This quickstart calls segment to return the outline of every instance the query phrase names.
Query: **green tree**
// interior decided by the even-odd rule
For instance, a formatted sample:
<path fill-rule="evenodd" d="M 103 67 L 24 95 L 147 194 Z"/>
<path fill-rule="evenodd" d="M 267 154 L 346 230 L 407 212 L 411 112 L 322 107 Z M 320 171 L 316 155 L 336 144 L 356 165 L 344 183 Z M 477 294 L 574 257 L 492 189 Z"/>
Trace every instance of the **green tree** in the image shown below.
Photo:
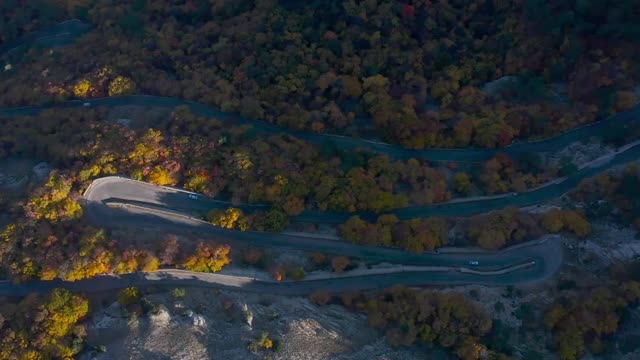
<path fill-rule="evenodd" d="M 454 190 L 459 193 L 464 195 L 468 195 L 472 192 L 473 188 L 470 177 L 466 173 L 460 172 L 455 174 L 453 178 L 453 182 Z"/>
<path fill-rule="evenodd" d="M 369 224 L 358 216 L 353 216 L 348 219 L 346 223 L 342 224 L 339 228 L 340 235 L 346 239 L 352 242 L 357 243 L 361 242 Z"/>
<path fill-rule="evenodd" d="M 118 76 L 110 82 L 108 89 L 108 95 L 113 96 L 124 95 L 133 92 L 135 88 L 134 82 L 130 79 L 126 77 L 122 76 Z"/>
<path fill-rule="evenodd" d="M 264 221 L 266 231 L 277 232 L 281 232 L 285 230 L 289 224 L 289 220 L 287 214 L 277 209 L 272 209 L 267 211 L 265 215 L 265 223 Z"/>
<path fill-rule="evenodd" d="M 137 303 L 141 300 L 141 293 L 137 287 L 128 287 L 123 289 L 118 292 L 118 302 L 124 307 Z"/>

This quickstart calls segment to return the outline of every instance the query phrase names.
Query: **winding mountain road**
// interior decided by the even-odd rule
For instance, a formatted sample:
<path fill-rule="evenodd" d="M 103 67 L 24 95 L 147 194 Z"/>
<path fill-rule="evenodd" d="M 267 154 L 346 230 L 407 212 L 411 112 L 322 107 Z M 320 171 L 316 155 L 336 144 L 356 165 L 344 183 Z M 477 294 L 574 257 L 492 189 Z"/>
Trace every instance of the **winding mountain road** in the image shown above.
<path fill-rule="evenodd" d="M 473 250 L 434 254 L 415 254 L 396 249 L 363 246 L 340 241 L 300 236 L 247 231 L 243 232 L 218 228 L 179 211 L 189 209 L 189 201 L 176 200 L 190 194 L 176 189 L 166 188 L 122 178 L 110 177 L 96 180 L 86 191 L 84 197 L 85 216 L 96 225 L 111 228 L 139 228 L 165 232 L 187 233 L 231 244 L 240 243 L 264 247 L 322 252 L 357 257 L 362 259 L 400 264 L 407 268 L 386 273 L 360 273 L 354 276 L 347 274 L 317 279 L 279 282 L 218 273 L 212 274 L 170 269 L 149 273 L 139 273 L 123 275 L 105 275 L 75 282 L 53 281 L 37 281 L 18 284 L 0 281 L 0 295 L 22 296 L 32 292 L 46 292 L 58 287 L 81 292 L 108 291 L 130 286 L 188 286 L 211 287 L 291 296 L 308 294 L 318 290 L 326 290 L 333 293 L 358 290 L 380 289 L 399 284 L 410 286 L 472 284 L 499 285 L 533 284 L 546 280 L 556 272 L 562 264 L 563 248 L 557 236 L 551 236 L 496 252 Z M 164 208 L 166 199 L 174 196 L 176 208 Z M 147 206 L 139 205 L 130 206 L 122 201 L 146 202 Z M 478 266 L 469 267 L 469 260 L 478 261 Z M 203 206 L 193 201 L 196 208 Z"/>
<path fill-rule="evenodd" d="M 274 282 L 223 274 L 207 274 L 173 270 L 123 275 L 106 275 L 76 282 L 40 281 L 18 284 L 0 281 L 0 295 L 24 295 L 31 292 L 43 292 L 59 286 L 78 291 L 107 291 L 129 286 L 144 286 L 159 285 L 216 287 L 285 295 L 303 295 L 322 288 L 333 292 L 382 288 L 397 284 L 414 285 L 464 284 L 509 285 L 541 282 L 552 276 L 562 264 L 562 247 L 557 238 L 551 237 L 497 252 L 465 252 L 430 254 L 414 254 L 396 249 L 362 246 L 339 241 L 292 235 L 255 232 L 241 232 L 217 228 L 188 214 L 218 207 L 229 207 L 228 203 L 199 195 L 197 199 L 189 198 L 190 193 L 175 189 L 155 186 L 117 177 L 96 179 L 85 194 L 85 215 L 95 225 L 111 228 L 141 228 L 166 232 L 187 233 L 228 243 L 242 243 L 256 246 L 324 252 L 404 265 L 430 267 L 423 271 L 410 270 L 392 273 L 340 277 L 289 282 Z M 489 159 L 499 151 L 514 156 L 534 151 L 540 152 L 557 151 L 576 141 L 599 135 L 613 127 L 619 129 L 640 123 L 640 105 L 629 111 L 545 140 L 516 143 L 508 147 L 499 149 L 440 149 L 410 150 L 379 142 L 327 134 L 316 134 L 296 131 L 222 112 L 215 108 L 174 98 L 140 95 L 132 95 L 0 110 L 0 116 L 33 115 L 47 109 L 93 106 L 115 107 L 127 105 L 170 108 L 186 106 L 197 115 L 252 125 L 253 131 L 263 134 L 289 134 L 319 145 L 331 145 L 346 151 L 362 148 L 385 154 L 394 159 L 418 158 L 433 161 L 477 162 Z M 640 158 L 640 144 L 619 152 L 610 160 L 598 165 L 582 169 L 568 177 L 548 186 L 519 195 L 419 207 L 410 207 L 391 211 L 401 219 L 430 216 L 460 216 L 484 212 L 508 206 L 528 206 L 559 196 L 575 186 L 581 180 L 609 168 Z M 343 223 L 351 214 L 319 213 L 306 212 L 293 220 L 328 223 Z M 30 40 L 35 43 L 48 36 L 35 34 Z M 372 221 L 376 215 L 359 212 L 363 218 Z M 13 49 L 21 45 L 5 44 L 0 50 Z M 256 210 L 261 206 L 243 205 L 245 211 Z M 469 269 L 469 260 L 479 261 L 479 265 Z M 58 34 L 62 39 L 72 34 L 63 32 Z"/>
<path fill-rule="evenodd" d="M 220 242 L 245 244 L 265 247 L 288 248 L 311 252 L 317 251 L 405 265 L 459 267 L 468 265 L 469 257 L 465 254 L 453 254 L 445 256 L 441 254 L 416 254 L 397 249 L 356 245 L 348 242 L 320 238 L 263 232 L 230 230 L 216 227 L 189 214 L 195 210 L 200 210 L 208 207 L 208 202 L 190 199 L 187 192 L 153 185 L 124 178 L 110 177 L 95 180 L 84 194 L 85 203 L 83 207 L 88 220 L 95 225 L 108 228 L 122 227 L 151 229 L 166 232 L 189 233 L 200 236 L 214 238 Z M 484 259 L 477 269 L 494 270 L 530 261 L 543 260 L 543 257 L 534 257 L 517 250 L 506 257 L 504 253 L 482 252 Z"/>
<path fill-rule="evenodd" d="M 247 231 L 242 232 L 217 228 L 181 212 L 176 209 L 187 209 L 189 202 L 176 202 L 177 208 L 163 208 L 167 197 L 186 195 L 182 191 L 115 177 L 97 179 L 85 192 L 84 207 L 88 220 L 96 225 L 111 228 L 139 228 L 165 232 L 187 233 L 231 244 L 240 243 L 264 247 L 323 252 L 357 257 L 366 260 L 402 264 L 402 269 L 383 273 L 379 270 L 365 271 L 353 276 L 348 274 L 306 280 L 277 282 L 221 273 L 211 274 L 172 269 L 164 269 L 156 272 L 119 275 L 104 275 L 75 282 L 55 281 L 35 281 L 18 284 L 0 281 L 0 296 L 21 296 L 34 292 L 47 292 L 54 288 L 60 287 L 79 292 L 109 291 L 131 286 L 191 286 L 220 288 L 292 296 L 305 295 L 318 290 L 326 290 L 332 293 L 359 290 L 379 289 L 400 284 L 411 286 L 473 284 L 493 285 L 497 286 L 540 283 L 550 277 L 562 266 L 563 248 L 557 236 L 551 236 L 496 252 L 472 250 L 435 254 L 415 254 L 396 249 L 362 246 L 340 241 L 300 236 Z M 137 205 L 130 206 L 120 201 L 144 201 L 148 206 Z M 478 261 L 478 266 L 469 267 L 469 260 Z"/>
<path fill-rule="evenodd" d="M 104 276 L 75 283 L 54 282 L 13 285 L 0 283 L 0 293 L 25 293 L 36 290 L 43 291 L 58 286 L 84 291 L 110 290 L 127 286 L 169 285 L 180 286 L 190 285 L 197 286 L 240 289 L 245 291 L 266 292 L 284 295 L 302 295 L 321 289 L 337 292 L 381 288 L 396 284 L 414 285 L 463 284 L 511 285 L 540 282 L 552 276 L 562 264 L 562 246 L 556 238 L 541 240 L 497 252 L 463 253 L 415 254 L 396 249 L 362 246 L 340 241 L 301 236 L 248 231 L 242 232 L 218 228 L 192 216 L 193 212 L 203 212 L 215 207 L 226 208 L 228 203 L 183 190 L 159 186 L 120 177 L 108 177 L 95 180 L 85 192 L 85 214 L 95 225 L 111 228 L 139 228 L 170 232 L 189 233 L 227 243 L 242 243 L 253 246 L 314 251 L 351 256 L 363 259 L 406 265 L 432 267 L 431 270 L 368 275 L 289 282 L 273 282 L 221 274 L 203 274 L 172 270 L 116 276 Z M 401 218 L 413 217 L 415 212 L 432 216 L 454 216 L 487 211 L 506 206 L 526 206 L 558 196 L 575 186 L 581 180 L 614 166 L 639 159 L 640 145 L 632 144 L 622 148 L 611 158 L 580 170 L 567 178 L 538 190 L 514 196 L 417 208 L 401 209 L 395 212 Z M 325 213 L 320 215 L 322 222 L 340 222 L 346 215 Z M 302 221 L 318 221 L 318 217 L 313 214 L 304 214 Z M 469 260 L 478 261 L 479 265 L 469 270 Z"/>

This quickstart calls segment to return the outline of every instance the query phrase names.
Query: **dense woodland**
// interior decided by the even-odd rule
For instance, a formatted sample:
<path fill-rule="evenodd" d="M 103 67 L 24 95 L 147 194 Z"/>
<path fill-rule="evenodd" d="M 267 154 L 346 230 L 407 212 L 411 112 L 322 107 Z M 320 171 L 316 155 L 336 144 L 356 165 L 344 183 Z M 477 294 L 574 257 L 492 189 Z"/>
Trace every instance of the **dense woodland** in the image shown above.
<path fill-rule="evenodd" d="M 357 216 L 352 217 L 345 223 L 339 227 L 339 232 L 342 237 L 355 243 L 377 246 L 396 246 L 417 253 L 421 253 L 427 250 L 433 250 L 438 247 L 445 246 L 448 242 L 448 237 L 449 225 L 446 220 L 438 218 L 418 218 L 405 221 L 399 221 L 395 215 L 380 215 L 375 224 L 368 223 Z"/>
<path fill-rule="evenodd" d="M 134 94 L 171 96 L 215 106 L 225 111 L 295 129 L 377 138 L 409 148 L 450 147 L 502 147 L 516 140 L 547 137 L 634 106 L 640 69 L 637 65 L 640 3 L 632 0 L 506 1 L 352 0 L 304 1 L 276 0 L 153 0 L 9 0 L 0 2 L 0 47 L 30 32 L 75 16 L 96 26 L 72 46 L 56 49 L 31 48 L 22 59 L 2 58 L 0 78 L 0 106 L 34 105 L 67 100 Z M 245 214 L 237 207 L 212 211 L 206 216 L 215 225 L 230 229 L 283 231 L 290 218 L 306 210 L 382 212 L 400 207 L 441 203 L 454 197 L 522 192 L 566 172 L 543 163 L 539 154 L 527 154 L 517 160 L 501 153 L 480 165 L 434 164 L 418 160 L 396 161 L 364 151 L 344 152 L 329 143 L 320 147 L 288 135 L 254 136 L 251 128 L 196 116 L 179 107 L 170 114 L 151 119 L 152 126 L 123 126 L 111 120 L 106 109 L 54 110 L 35 116 L 0 120 L 0 159 L 19 154 L 51 162 L 57 170 L 21 204 L 0 196 L 0 209 L 14 215 L 14 222 L 0 231 L 0 264 L 2 276 L 14 281 L 63 279 L 73 281 L 101 274 L 152 271 L 164 266 L 215 273 L 231 262 L 230 246 L 203 240 L 187 247 L 170 235 L 153 248 L 126 247 L 122 238 L 83 223 L 79 194 L 94 177 L 119 174 L 161 185 L 174 185 L 240 204 L 268 204 L 269 210 Z M 587 217 L 607 215 L 640 228 L 640 173 L 635 166 L 621 171 L 605 173 L 582 183 L 571 198 L 587 205 L 581 211 L 553 209 L 543 214 L 531 214 L 508 208 L 462 220 L 431 218 L 400 221 L 393 215 L 382 215 L 372 224 L 354 216 L 339 228 L 341 236 L 355 243 L 399 247 L 418 253 L 447 245 L 451 228 L 457 224 L 471 244 L 494 250 L 549 233 L 567 232 L 583 239 L 591 230 Z M 481 343 L 492 327 L 490 317 L 462 295 L 418 291 L 397 287 L 371 297 L 345 293 L 342 303 L 365 312 L 372 327 L 383 329 L 391 345 L 432 344 L 452 349 L 460 359 L 507 359 Z M 62 289 L 45 296 L 29 295 L 17 305 L 7 303 L 0 310 L 0 358 L 71 358 L 81 349 L 85 330 L 78 322 L 89 313 L 87 300 Z M 624 309 L 640 299 L 637 268 L 618 270 L 612 276 L 615 283 L 588 290 L 570 290 L 554 301 L 543 319 L 563 360 L 575 360 L 587 351 L 599 353 L 606 338 L 616 331 Z M 276 280 L 303 279 L 306 269 L 267 262 L 262 251 L 246 251 L 242 262 L 267 268 Z M 348 257 L 311 254 L 313 266 L 341 273 L 352 266 Z M 134 312 L 142 298 L 134 287 L 117 294 L 121 304 Z M 311 300 L 321 305 L 332 301 L 328 292 L 317 292 Z"/>
<path fill-rule="evenodd" d="M 514 160 L 505 154 L 499 154 L 484 163 L 467 165 L 449 164 L 433 164 L 420 160 L 394 161 L 385 156 L 364 152 L 345 152 L 331 145 L 317 146 L 288 135 L 254 136 L 250 128 L 243 126 L 229 126 L 217 120 L 198 117 L 180 107 L 167 116 L 161 116 L 150 129 L 131 128 L 109 121 L 109 114 L 101 109 L 63 110 L 48 110 L 37 116 L 14 118 L 0 118 L 5 130 L 0 136 L 0 157 L 15 155 L 30 156 L 49 161 L 59 168 L 65 169 L 65 176 L 79 189 L 86 187 L 89 181 L 97 177 L 117 174 L 162 185 L 175 185 L 222 199 L 227 199 L 236 204 L 247 203 L 272 205 L 276 213 L 267 214 L 277 220 L 284 215 L 295 216 L 306 210 L 353 212 L 357 211 L 380 212 L 410 205 L 426 205 L 446 201 L 454 197 L 504 193 L 510 191 L 525 191 L 555 177 L 558 171 L 554 166 L 546 166 L 539 155 L 529 154 Z M 266 220 L 262 214 L 253 227 L 268 230 L 274 226 L 260 224 Z"/>
<path fill-rule="evenodd" d="M 609 216 L 616 220 L 626 224 L 632 224 L 638 229 L 640 229 L 640 171 L 637 165 L 635 164 L 626 167 L 623 171 L 612 171 L 600 174 L 590 179 L 584 180 L 572 194 L 573 199 L 586 203 L 586 210 L 593 216 Z"/>
<path fill-rule="evenodd" d="M 93 23 L 97 27 L 73 46 L 51 52 L 32 51 L 15 70 L 5 73 L 0 80 L 1 102 L 6 106 L 42 103 L 53 100 L 117 95 L 134 92 L 178 97 L 218 106 L 223 110 L 297 129 L 376 135 L 409 148 L 478 146 L 491 147 L 507 145 L 517 138 L 549 136 L 634 105 L 637 96 L 632 92 L 640 72 L 632 60 L 639 54 L 634 42 L 640 8 L 634 1 L 572 1 L 562 4 L 547 0 L 525 1 L 395 1 L 389 0 L 300 2 L 271 0 L 251 1 L 127 1 L 99 0 L 92 2 L 72 0 L 57 2 L 64 11 Z M 482 85 L 505 76 L 512 76 L 495 89 Z M 8 27 L 26 27 L 26 21 L 17 20 Z"/>
<path fill-rule="evenodd" d="M 384 156 L 361 153 L 345 153 L 333 148 L 318 147 L 289 136 L 256 137 L 248 135 L 250 129 L 238 126 L 226 127 L 219 120 L 198 118 L 181 107 L 157 120 L 157 129 L 132 129 L 107 120 L 108 114 L 102 109 L 62 110 L 48 111 L 36 116 L 0 120 L 5 129 L 0 137 L 2 156 L 23 155 L 47 160 L 61 170 L 53 172 L 44 187 L 33 189 L 27 202 L 14 210 L 25 215 L 3 230 L 1 260 L 7 275 L 16 280 L 61 278 L 75 280 L 109 272 L 127 272 L 156 269 L 164 264 L 215 272 L 228 262 L 228 248 L 216 245 L 185 250 L 171 261 L 159 260 L 161 249 L 124 249 L 106 232 L 83 225 L 75 219 L 82 217 L 82 209 L 76 200 L 83 189 L 96 177 L 120 174 L 162 185 L 175 185 L 239 203 L 265 203 L 273 206 L 272 210 L 243 214 L 240 209 L 214 210 L 208 216 L 214 225 L 232 229 L 282 231 L 288 224 L 288 218 L 305 210 L 349 211 L 382 211 L 411 204 L 424 205 L 445 201 L 455 194 L 459 196 L 477 193 L 483 188 L 483 178 L 488 177 L 492 186 L 517 182 L 527 177 L 513 170 L 517 166 L 502 155 L 472 168 L 468 175 L 458 169 L 435 167 L 417 160 L 393 161 Z M 373 245 L 398 246 L 417 252 L 434 249 L 447 243 L 448 222 L 436 219 L 416 219 L 400 223 L 392 216 L 382 216 L 375 227 L 359 222 L 350 231 L 343 229 L 344 236 L 350 240 Z M 503 220 L 503 233 L 521 233 L 515 223 Z M 481 244 L 490 248 L 500 248 L 511 240 L 506 240 L 496 245 Z M 471 239 L 483 236 L 470 232 Z M 486 187 L 485 194 L 495 191 Z"/>
<path fill-rule="evenodd" d="M 583 238 L 589 234 L 591 230 L 590 225 L 584 214 L 576 210 L 564 209 L 551 209 L 543 214 L 531 214 L 512 207 L 503 209 L 480 215 L 473 216 L 467 219 L 453 219 L 448 221 L 440 218 L 418 218 L 400 222 L 394 215 L 381 215 L 374 224 L 366 222 L 357 216 L 353 216 L 345 223 L 339 226 L 340 235 L 346 239 L 355 243 L 379 246 L 391 246 L 400 247 L 406 250 L 419 253 L 446 245 L 449 241 L 449 232 L 452 227 L 452 223 L 459 223 L 471 245 L 490 250 L 496 250 L 528 240 L 536 239 L 546 233 L 556 233 L 565 232 Z"/>
<path fill-rule="evenodd" d="M 78 323 L 89 313 L 89 304 L 87 299 L 63 289 L 56 289 L 47 295 L 32 294 L 25 297 L 17 304 L 7 301 L 3 303 L 0 309 L 0 358 L 5 359 L 71 359 L 82 350 L 86 332 L 84 326 Z"/>
<path fill-rule="evenodd" d="M 581 358 L 586 351 L 596 354 L 605 352 L 606 341 L 615 333 L 625 316 L 628 307 L 637 305 L 640 300 L 640 261 L 630 263 L 619 263 L 613 266 L 610 271 L 611 283 L 594 288 L 569 290 L 560 295 L 547 310 L 544 319 L 545 326 L 554 333 L 554 341 L 562 360 L 575 360 Z"/>
<path fill-rule="evenodd" d="M 423 290 L 416 290 L 402 286 L 396 286 L 367 296 L 358 292 L 341 295 L 341 303 L 351 309 L 363 311 L 366 315 L 370 326 L 384 331 L 386 340 L 393 346 L 407 346 L 419 343 L 451 349 L 456 356 L 463 360 L 477 360 L 481 359 L 506 360 L 511 358 L 487 348 L 480 340 L 489 333 L 492 327 L 492 320 L 480 306 L 459 293 L 442 293 Z M 319 292 L 309 296 L 312 302 L 326 304 L 332 300 L 330 295 Z"/>
<path fill-rule="evenodd" d="M 151 247 L 141 248 L 121 245 L 124 239 L 113 238 L 107 231 L 90 227 L 75 219 L 69 219 L 54 221 L 28 219 L 9 225 L 0 232 L 0 270 L 3 276 L 17 282 L 36 279 L 51 280 L 58 278 L 68 281 L 74 281 L 109 273 L 123 274 L 139 271 L 154 271 L 161 267 L 183 268 L 187 270 L 206 272 L 217 272 L 230 262 L 229 253 L 231 247 L 208 241 L 199 241 L 194 247 L 181 245 L 175 238 L 170 237 Z"/>
<path fill-rule="evenodd" d="M 31 0 L 27 1 L 9 0 L 5 0 L 0 3 L 0 48 L 7 44 L 19 39 L 24 36 L 34 31 L 45 29 L 53 25 L 57 22 L 69 18 L 69 15 L 61 3 L 48 0 Z"/>
<path fill-rule="evenodd" d="M 465 233 L 467 237 L 473 244 L 486 249 L 495 250 L 527 240 L 535 239 L 545 233 L 555 233 L 564 232 L 572 234 L 579 238 L 585 238 L 591 231 L 591 227 L 585 216 L 580 211 L 565 209 L 567 210 L 552 209 L 541 215 L 533 214 L 510 207 L 486 214 L 471 217 L 465 224 Z"/>

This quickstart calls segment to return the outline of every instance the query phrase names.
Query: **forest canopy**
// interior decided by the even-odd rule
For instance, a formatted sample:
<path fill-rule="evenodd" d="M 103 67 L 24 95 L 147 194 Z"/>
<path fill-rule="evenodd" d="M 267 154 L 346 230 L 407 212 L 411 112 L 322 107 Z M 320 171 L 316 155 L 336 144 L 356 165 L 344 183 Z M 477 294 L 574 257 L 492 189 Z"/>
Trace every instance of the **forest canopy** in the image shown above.
<path fill-rule="evenodd" d="M 136 2 L 98 0 L 94 2 L 68 1 L 58 5 L 70 16 L 79 16 L 94 24 L 97 28 L 63 51 L 28 56 L 23 65 L 0 80 L 3 105 L 24 105 L 49 101 L 139 93 L 176 97 L 217 106 L 226 111 L 296 129 L 373 136 L 411 148 L 480 146 L 491 148 L 510 144 L 514 139 L 547 137 L 635 105 L 637 98 L 633 91 L 638 78 L 638 68 L 632 65 L 638 51 L 633 39 L 639 28 L 634 21 L 640 13 L 634 1 L 573 1 L 561 3 L 546 0 L 449 2 L 376 0 L 370 1 L 190 1 L 183 4 L 165 0 Z M 517 79 L 498 92 L 505 79 Z M 11 27 L 25 27 L 20 21 Z"/>
<path fill-rule="evenodd" d="M 86 330 L 79 322 L 89 313 L 89 303 L 87 299 L 63 289 L 55 289 L 47 296 L 32 294 L 27 296 L 19 304 L 5 303 L 0 311 L 0 358 L 7 359 L 70 359 L 77 355 L 82 349 Z"/>

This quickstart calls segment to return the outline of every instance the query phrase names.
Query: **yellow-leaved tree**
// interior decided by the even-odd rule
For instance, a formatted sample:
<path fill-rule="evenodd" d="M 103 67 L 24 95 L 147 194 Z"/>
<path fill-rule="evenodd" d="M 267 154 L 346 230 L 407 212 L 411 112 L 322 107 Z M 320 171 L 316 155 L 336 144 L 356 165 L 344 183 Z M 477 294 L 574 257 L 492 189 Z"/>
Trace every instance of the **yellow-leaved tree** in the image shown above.
<path fill-rule="evenodd" d="M 112 270 L 114 255 L 112 251 L 108 249 L 109 239 L 104 230 L 88 229 L 78 241 L 79 248 L 77 256 L 72 257 L 69 263 L 60 269 L 58 276 L 67 281 L 75 281 L 108 273 Z"/>
<path fill-rule="evenodd" d="M 581 238 L 583 238 L 590 234 L 591 230 L 591 226 L 585 216 L 581 213 L 577 211 L 568 209 L 563 210 L 555 209 L 551 209 L 542 216 L 541 223 L 546 230 L 552 233 L 557 233 L 564 230 L 571 232 Z"/>
<path fill-rule="evenodd" d="M 30 217 L 38 219 L 44 219 L 53 221 L 65 220 L 82 217 L 82 209 L 80 205 L 71 198 L 72 181 L 63 176 L 53 172 L 46 183 L 44 193 L 38 196 L 32 198 L 27 206 L 27 213 Z"/>
<path fill-rule="evenodd" d="M 85 98 L 88 96 L 92 87 L 90 80 L 86 79 L 80 79 L 73 87 L 73 93 L 76 97 Z"/>
<path fill-rule="evenodd" d="M 231 262 L 229 257 L 230 247 L 229 245 L 221 245 L 210 243 L 206 243 L 200 242 L 197 246 L 195 253 L 187 257 L 179 266 L 187 270 L 199 272 L 215 272 L 220 271 L 223 267 Z"/>
<path fill-rule="evenodd" d="M 154 184 L 163 186 L 164 185 L 177 185 L 177 180 L 175 175 L 162 167 L 158 165 L 154 167 L 149 173 L 147 177 L 148 181 Z"/>
<path fill-rule="evenodd" d="M 166 150 L 162 143 L 164 139 L 160 131 L 152 129 L 148 129 L 139 142 L 135 146 L 133 151 L 128 154 L 128 159 L 131 161 L 132 165 L 143 166 L 157 160 Z"/>
<path fill-rule="evenodd" d="M 247 221 L 241 209 L 231 207 L 225 210 L 214 209 L 209 212 L 207 216 L 208 220 L 215 226 L 224 228 L 229 229 L 235 229 L 245 231 L 249 228 Z"/>
<path fill-rule="evenodd" d="M 122 76 L 118 76 L 110 82 L 108 89 L 108 96 L 115 96 L 127 94 L 133 92 L 135 88 L 135 84 L 130 78 Z"/>
<path fill-rule="evenodd" d="M 14 308 L 10 318 L 13 321 L 6 321 L 0 329 L 0 358 L 5 359 L 71 359 L 82 350 L 82 338 L 86 331 L 77 323 L 88 314 L 89 306 L 87 299 L 63 289 L 55 289 L 47 297 L 32 295 L 26 297 Z"/>

